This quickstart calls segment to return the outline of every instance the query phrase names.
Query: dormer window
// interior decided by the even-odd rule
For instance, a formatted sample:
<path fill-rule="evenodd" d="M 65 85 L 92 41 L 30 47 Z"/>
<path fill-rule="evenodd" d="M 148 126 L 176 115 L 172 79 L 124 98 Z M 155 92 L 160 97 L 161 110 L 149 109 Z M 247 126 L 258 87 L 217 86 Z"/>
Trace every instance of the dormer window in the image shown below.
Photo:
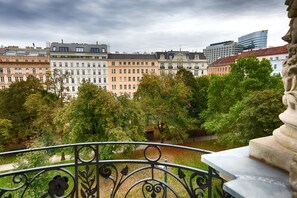
<path fill-rule="evenodd" d="M 76 47 L 76 52 L 84 52 L 84 48 L 82 47 Z"/>

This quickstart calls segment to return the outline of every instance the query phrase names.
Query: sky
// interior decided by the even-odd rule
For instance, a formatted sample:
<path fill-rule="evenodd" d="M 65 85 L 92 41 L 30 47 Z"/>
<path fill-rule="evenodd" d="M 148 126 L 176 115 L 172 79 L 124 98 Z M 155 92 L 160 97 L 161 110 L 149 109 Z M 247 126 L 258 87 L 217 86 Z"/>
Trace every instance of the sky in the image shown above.
<path fill-rule="evenodd" d="M 128 53 L 139 52 L 149 52 L 172 50 L 202 51 L 208 44 L 230 40 L 237 41 L 240 36 L 256 31 L 268 29 L 268 46 L 278 46 L 286 44 L 280 39 L 288 30 L 289 21 L 284 0 L 0 0 L 0 46 L 16 45 L 22 47 L 35 45 L 36 46 L 45 47 L 47 42 L 59 42 L 63 39 L 64 43 L 84 43 L 93 44 L 97 43 L 110 45 L 111 52 L 119 51 Z"/>

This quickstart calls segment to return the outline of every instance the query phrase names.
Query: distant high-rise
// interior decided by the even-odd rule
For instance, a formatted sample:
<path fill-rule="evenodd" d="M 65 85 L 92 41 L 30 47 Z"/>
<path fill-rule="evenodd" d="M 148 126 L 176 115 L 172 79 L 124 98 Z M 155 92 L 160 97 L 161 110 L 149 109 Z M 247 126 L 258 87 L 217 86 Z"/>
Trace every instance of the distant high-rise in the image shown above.
<path fill-rule="evenodd" d="M 210 44 L 210 46 L 207 46 L 206 49 L 203 50 L 205 56 L 208 61 L 209 65 L 210 64 L 220 58 L 227 57 L 235 55 L 238 55 L 239 52 L 240 54 L 243 50 L 242 46 L 237 43 L 238 42 L 230 41 L 224 41 L 226 42 L 222 42 Z"/>
<path fill-rule="evenodd" d="M 244 35 L 238 38 L 238 43 L 243 46 L 244 50 L 253 49 L 263 49 L 267 48 L 267 40 L 268 30 L 260 30 L 262 31 L 258 31 Z"/>

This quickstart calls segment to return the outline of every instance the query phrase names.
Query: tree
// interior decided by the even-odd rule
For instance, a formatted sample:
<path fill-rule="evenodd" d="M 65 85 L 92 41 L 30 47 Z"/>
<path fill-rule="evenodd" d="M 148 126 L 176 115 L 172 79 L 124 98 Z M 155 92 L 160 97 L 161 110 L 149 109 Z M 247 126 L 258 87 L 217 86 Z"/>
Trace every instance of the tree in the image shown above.
<path fill-rule="evenodd" d="M 225 144 L 231 147 L 239 145 L 244 145 L 248 144 L 249 140 L 260 137 L 271 135 L 274 129 L 278 128 L 282 123 L 278 118 L 279 114 L 284 111 L 284 107 L 281 101 L 282 92 L 275 90 L 265 90 L 261 91 L 257 91 L 253 92 L 248 96 L 241 101 L 232 106 L 229 112 L 224 114 L 221 114 L 205 124 L 205 128 L 214 132 L 220 137 L 220 141 Z"/>
<path fill-rule="evenodd" d="M 193 119 L 189 116 L 187 107 L 189 107 L 192 95 L 191 91 L 183 82 L 180 78 L 174 78 L 174 76 L 165 74 L 157 75 L 151 74 L 153 75 L 144 75 L 138 87 L 138 89 L 134 96 L 135 99 L 139 102 L 147 120 L 147 123 L 154 125 L 159 129 L 161 137 L 161 142 L 163 142 L 163 139 L 174 139 L 180 141 L 186 138 L 186 134 L 185 131 L 192 128 L 194 123 Z"/>
<path fill-rule="evenodd" d="M 40 83 L 39 79 L 36 78 L 32 75 L 28 76 L 26 81 L 23 81 L 12 83 L 9 88 L 1 91 L 0 98 L 0 118 L 5 119 L 11 120 L 12 124 L 11 134 L 13 138 L 10 139 L 13 141 L 19 139 L 23 139 L 27 137 L 31 136 L 31 124 L 35 118 L 36 115 L 27 112 L 23 105 L 24 105 L 27 97 L 32 94 L 42 91 L 44 87 Z"/>
<path fill-rule="evenodd" d="M 45 83 L 48 91 L 52 91 L 60 100 L 60 105 L 63 106 L 63 103 L 66 96 L 67 96 L 65 92 L 65 91 L 69 88 L 65 87 L 65 80 L 69 78 L 71 76 L 69 72 L 62 73 L 62 70 L 56 69 L 54 69 L 52 73 L 48 73 L 47 75 L 48 79 Z"/>
<path fill-rule="evenodd" d="M 28 113 L 36 115 L 34 120 L 32 122 L 32 128 L 31 130 L 35 131 L 36 135 L 36 137 L 40 137 L 43 141 L 46 147 L 47 146 L 54 144 L 54 135 L 59 135 L 57 132 L 56 127 L 54 123 L 54 117 L 55 119 L 57 109 L 60 108 L 59 102 L 57 97 L 54 95 L 45 91 L 43 91 L 45 92 L 32 94 L 28 96 L 24 104 L 25 109 Z"/>
<path fill-rule="evenodd" d="M 275 101 L 280 100 L 282 89 L 280 77 L 274 77 L 270 75 L 272 70 L 271 66 L 268 60 L 264 59 L 260 61 L 255 58 L 257 57 L 251 57 L 238 59 L 236 63 L 231 65 L 231 74 L 224 76 L 212 76 L 210 82 L 208 93 L 208 108 L 202 114 L 206 121 L 203 126 L 210 132 L 217 134 L 223 142 L 233 146 L 236 143 L 246 144 L 250 138 L 258 137 L 266 134 L 263 131 L 267 131 L 271 132 L 271 129 L 266 125 L 275 126 L 272 116 L 278 117 L 276 113 L 281 109 L 279 105 L 275 107 L 269 112 L 270 103 L 279 104 Z M 248 126 L 248 122 L 256 125 L 254 126 L 262 126 L 265 128 L 255 128 Z M 262 123 L 258 123 L 259 119 L 267 115 L 271 116 L 264 119 Z M 268 109 L 256 109 L 264 107 Z M 250 111 L 248 115 L 243 113 Z M 256 102 L 252 104 L 251 99 Z M 255 111 L 256 115 L 251 112 Z M 271 94 L 271 98 L 269 98 L 269 94 Z"/>
<path fill-rule="evenodd" d="M 117 129 L 120 131 L 124 131 L 126 136 L 125 140 L 138 141 L 140 136 L 141 136 L 140 131 L 142 125 L 139 117 L 138 116 L 138 111 L 133 107 L 131 103 L 124 98 L 118 99 L 108 91 L 89 82 L 83 82 L 79 89 L 77 98 L 72 101 L 63 109 L 64 113 L 55 120 L 65 127 L 66 126 L 67 140 L 71 142 L 98 141 L 107 141 L 111 139 L 116 140 L 124 140 L 122 136 L 117 139 L 113 138 L 115 137 L 111 132 Z M 127 109 L 123 107 L 123 104 L 127 104 L 130 108 Z"/>
<path fill-rule="evenodd" d="M 8 142 L 8 141 L 10 138 L 10 134 L 9 132 L 12 127 L 12 124 L 10 120 L 4 119 L 0 119 L 0 152 L 3 148 L 3 145 Z"/>

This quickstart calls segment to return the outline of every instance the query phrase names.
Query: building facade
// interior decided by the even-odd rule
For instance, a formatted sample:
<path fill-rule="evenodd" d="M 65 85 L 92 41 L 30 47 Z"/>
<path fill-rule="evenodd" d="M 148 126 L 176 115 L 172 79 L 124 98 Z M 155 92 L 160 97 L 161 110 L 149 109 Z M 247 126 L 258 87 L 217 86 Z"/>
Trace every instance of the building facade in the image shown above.
<path fill-rule="evenodd" d="M 192 74 L 196 77 L 204 75 L 207 75 L 207 61 L 203 53 L 196 52 L 180 51 L 167 51 L 163 52 L 156 52 L 156 55 L 158 59 L 159 69 L 159 73 L 176 74 L 179 69 L 184 68 L 192 72 Z"/>
<path fill-rule="evenodd" d="M 238 44 L 242 45 L 244 49 L 244 50 L 253 49 L 262 49 L 267 48 L 267 44 L 268 30 L 260 30 L 262 31 L 258 31 L 244 35 L 238 38 Z"/>
<path fill-rule="evenodd" d="M 158 74 L 158 64 L 156 56 L 153 54 L 108 54 L 108 79 L 109 83 L 108 90 L 112 92 L 118 96 L 126 94 L 133 98 L 133 93 L 137 91 L 138 85 L 144 74 Z"/>
<path fill-rule="evenodd" d="M 252 56 L 256 56 L 258 60 L 266 59 L 270 61 L 273 70 L 271 74 L 272 75 L 282 75 L 282 65 L 284 60 L 288 57 L 288 53 L 287 48 L 286 46 L 278 46 L 280 47 L 275 47 L 244 52 L 236 56 L 227 57 L 219 59 L 213 63 L 208 66 L 208 74 L 224 75 L 229 74 L 230 70 L 231 69 L 230 64 L 235 63 L 238 58 L 244 58 Z"/>
<path fill-rule="evenodd" d="M 243 51 L 243 46 L 239 45 L 237 42 L 231 41 L 224 41 L 226 42 L 222 42 L 210 44 L 210 46 L 207 46 L 206 49 L 203 50 L 205 56 L 208 61 L 208 64 L 210 64 L 217 60 L 217 59 L 232 56 L 237 55 Z"/>
<path fill-rule="evenodd" d="M 40 80 L 41 83 L 44 83 L 46 80 L 46 73 L 50 70 L 50 66 L 48 54 L 48 49 L 37 48 L 29 47 L 23 49 L 16 46 L 10 46 L 12 47 L 2 48 L 0 58 L 0 89 L 8 88 L 11 83 L 26 80 L 29 75 L 32 75 Z"/>
<path fill-rule="evenodd" d="M 64 74 L 67 73 L 71 76 L 65 80 L 66 92 L 69 96 L 76 97 L 78 88 L 83 80 L 85 80 L 102 87 L 103 88 L 108 89 L 108 72 L 107 55 L 109 51 L 109 47 L 105 44 L 89 44 L 67 43 L 62 43 L 52 42 L 50 49 L 50 62 L 51 72 L 55 69 L 59 70 L 60 74 Z"/>

